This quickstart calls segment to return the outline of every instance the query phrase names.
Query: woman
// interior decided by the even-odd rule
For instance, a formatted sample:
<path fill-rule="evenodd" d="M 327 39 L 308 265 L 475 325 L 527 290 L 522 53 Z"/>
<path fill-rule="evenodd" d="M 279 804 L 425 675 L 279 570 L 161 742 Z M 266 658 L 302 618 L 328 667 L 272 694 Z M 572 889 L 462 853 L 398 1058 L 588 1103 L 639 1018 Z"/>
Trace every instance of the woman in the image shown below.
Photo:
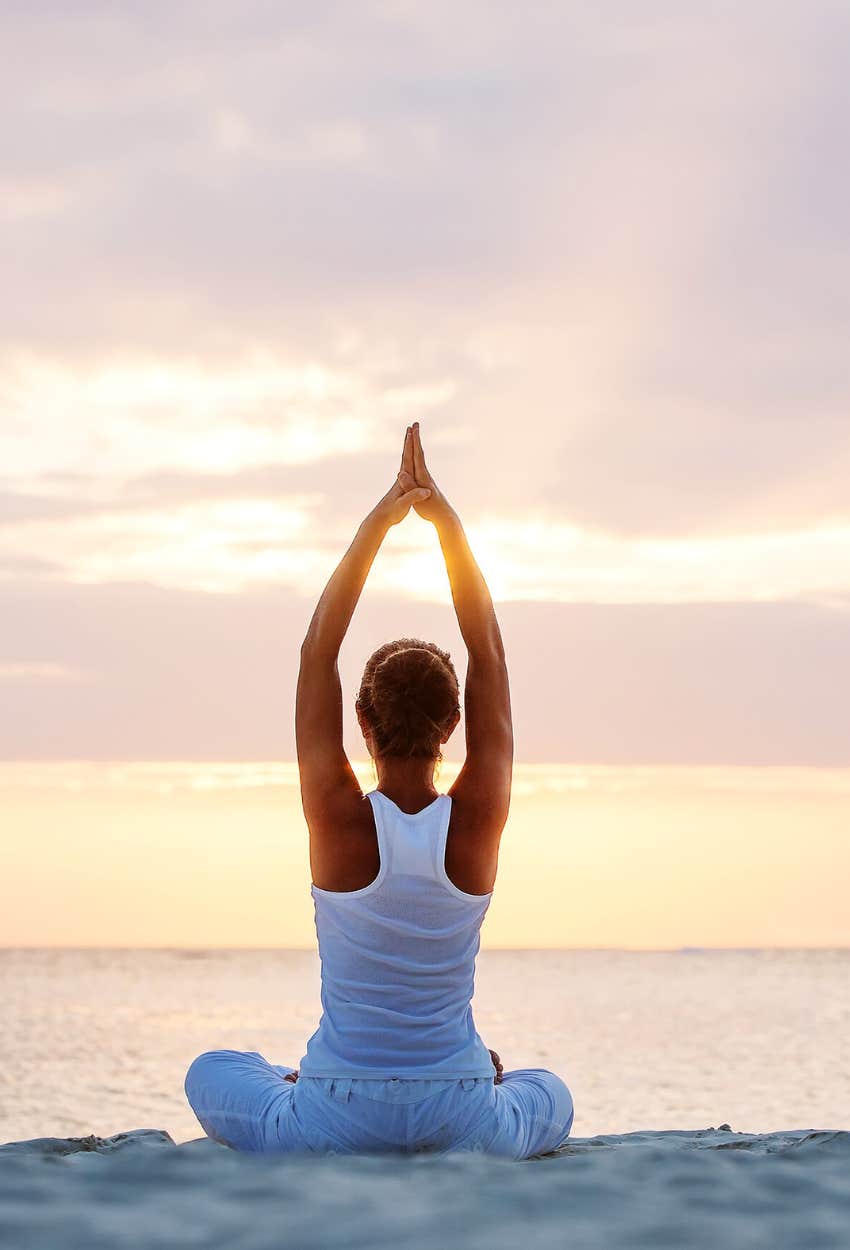
<path fill-rule="evenodd" d="M 298 1070 L 269 1063 L 257 1052 L 213 1051 L 197 1057 L 186 1076 L 186 1095 L 207 1135 L 238 1150 L 256 1152 L 392 1152 L 480 1150 L 518 1160 L 551 1151 L 568 1136 L 574 1115 L 571 1096 L 562 1079 L 540 1068 L 506 1072 L 476 1031 L 470 1007 L 480 927 L 491 900 L 501 835 L 509 810 L 513 749 L 509 687 L 502 640 L 489 591 L 468 545 L 461 523 L 427 470 L 417 422 L 406 431 L 401 467 L 393 487 L 367 516 L 319 600 L 303 644 L 296 700 L 296 736 L 303 808 L 309 831 L 312 887 L 322 971 L 322 1018 Z M 364 796 L 344 752 L 338 653 L 374 558 L 389 528 L 403 520 L 411 507 L 437 528 L 460 630 L 468 652 L 465 763 L 447 795 L 434 788 L 435 766 L 460 717 L 458 680 L 448 653 L 432 643 L 406 638 L 383 644 L 366 664 L 356 704 L 358 720 L 377 772 L 378 786 Z"/>

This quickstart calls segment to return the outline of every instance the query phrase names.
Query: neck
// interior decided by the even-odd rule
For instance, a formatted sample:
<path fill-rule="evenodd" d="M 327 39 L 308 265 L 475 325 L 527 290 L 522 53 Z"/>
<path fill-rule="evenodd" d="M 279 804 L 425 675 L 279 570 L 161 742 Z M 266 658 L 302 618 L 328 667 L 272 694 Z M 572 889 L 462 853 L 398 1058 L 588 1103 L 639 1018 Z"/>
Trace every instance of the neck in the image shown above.
<path fill-rule="evenodd" d="M 426 758 L 406 758 L 385 756 L 375 758 L 379 789 L 396 802 L 403 809 L 416 809 L 424 806 L 439 794 L 434 785 L 435 760 Z"/>

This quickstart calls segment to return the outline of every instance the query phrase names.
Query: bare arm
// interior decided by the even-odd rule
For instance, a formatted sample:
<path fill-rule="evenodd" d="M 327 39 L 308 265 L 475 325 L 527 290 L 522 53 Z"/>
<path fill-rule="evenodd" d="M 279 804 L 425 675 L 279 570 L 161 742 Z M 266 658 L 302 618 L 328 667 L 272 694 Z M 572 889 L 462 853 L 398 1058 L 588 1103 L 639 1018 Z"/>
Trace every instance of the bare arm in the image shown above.
<path fill-rule="evenodd" d="M 453 602 L 460 630 L 470 657 L 488 657 L 493 654 L 503 655 L 503 643 L 491 596 L 485 580 L 472 552 L 460 519 L 454 511 L 450 511 L 435 523 L 449 579 Z"/>
<path fill-rule="evenodd" d="M 428 497 L 428 488 L 418 487 L 406 468 L 403 455 L 402 467 L 392 488 L 360 524 L 355 537 L 331 577 L 317 604 L 301 647 L 295 714 L 296 746 L 304 814 L 310 833 L 310 854 L 314 880 L 326 877 L 356 803 L 363 797 L 343 747 L 342 695 L 338 667 L 339 651 L 374 559 L 389 528 L 403 519 L 413 504 Z"/>
<path fill-rule="evenodd" d="M 324 590 L 313 613 L 302 647 L 302 655 L 333 660 L 337 657 L 367 577 L 378 551 L 391 524 L 376 508 L 362 521 L 348 549 L 335 569 Z"/>
<path fill-rule="evenodd" d="M 509 811 L 513 753 L 513 735 L 509 683 L 503 641 L 489 589 L 472 552 L 459 517 L 438 488 L 426 466 L 417 422 L 413 428 L 414 471 L 417 484 L 427 486 L 431 494 L 424 500 L 413 505 L 418 513 L 435 524 L 446 565 L 458 624 L 469 654 L 465 687 L 466 761 L 450 792 L 471 802 L 479 815 L 482 834 L 494 853 Z"/>

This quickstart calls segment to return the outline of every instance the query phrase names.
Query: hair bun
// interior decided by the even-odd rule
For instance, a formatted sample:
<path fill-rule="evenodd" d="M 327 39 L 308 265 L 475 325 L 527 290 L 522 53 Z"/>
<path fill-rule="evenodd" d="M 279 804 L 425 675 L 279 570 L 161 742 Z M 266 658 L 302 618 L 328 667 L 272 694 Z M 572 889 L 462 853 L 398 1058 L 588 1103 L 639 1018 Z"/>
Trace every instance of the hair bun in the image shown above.
<path fill-rule="evenodd" d="M 402 639 L 378 649 L 367 664 L 357 703 L 366 715 L 373 733 L 378 754 L 439 757 L 441 743 L 446 736 L 458 706 L 458 686 L 456 673 L 448 653 L 432 645 L 412 639 Z"/>
<path fill-rule="evenodd" d="M 381 710 L 381 720 L 392 722 L 403 722 L 411 727 L 418 722 L 421 726 L 422 710 L 420 700 L 427 702 L 427 687 L 429 673 L 433 672 L 435 661 L 438 665 L 440 660 L 424 648 L 410 647 L 390 654 L 376 668 L 373 683 L 373 701 Z"/>

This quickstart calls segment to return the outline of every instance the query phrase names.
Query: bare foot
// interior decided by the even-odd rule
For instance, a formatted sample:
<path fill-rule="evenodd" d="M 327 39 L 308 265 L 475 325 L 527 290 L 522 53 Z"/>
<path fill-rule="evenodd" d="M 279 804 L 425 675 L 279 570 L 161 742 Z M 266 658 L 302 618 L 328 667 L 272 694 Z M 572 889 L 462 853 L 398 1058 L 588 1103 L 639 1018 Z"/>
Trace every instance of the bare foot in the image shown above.
<path fill-rule="evenodd" d="M 499 1054 L 493 1050 L 488 1048 L 496 1073 L 494 1079 L 494 1083 L 497 1084 L 501 1083 L 503 1079 L 503 1066 Z"/>

